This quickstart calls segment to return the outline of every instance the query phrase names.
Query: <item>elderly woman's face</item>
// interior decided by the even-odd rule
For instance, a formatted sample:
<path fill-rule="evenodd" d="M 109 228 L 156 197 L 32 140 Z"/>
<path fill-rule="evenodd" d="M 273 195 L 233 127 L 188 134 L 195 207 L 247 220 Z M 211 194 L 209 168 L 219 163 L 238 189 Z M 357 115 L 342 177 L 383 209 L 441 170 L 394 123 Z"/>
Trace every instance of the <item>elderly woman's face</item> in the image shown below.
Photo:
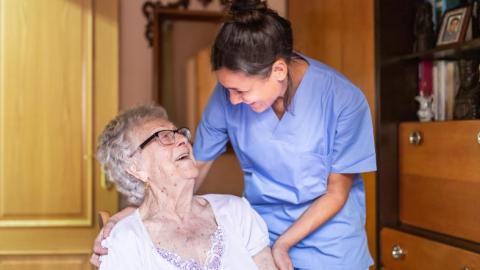
<path fill-rule="evenodd" d="M 191 181 L 198 176 L 198 171 L 194 157 L 193 158 L 192 148 L 187 138 L 180 134 L 175 133 L 175 142 L 169 145 L 165 145 L 161 143 L 160 139 L 156 138 L 148 144 L 140 151 L 135 154 L 140 156 L 140 160 L 138 164 L 145 173 L 149 181 L 159 181 L 161 185 L 176 185 L 180 179 L 185 179 Z M 172 123 L 162 119 L 155 119 L 147 122 L 137 127 L 133 133 L 132 139 L 135 146 L 139 145 L 156 132 L 163 130 L 175 130 L 176 128 Z"/>

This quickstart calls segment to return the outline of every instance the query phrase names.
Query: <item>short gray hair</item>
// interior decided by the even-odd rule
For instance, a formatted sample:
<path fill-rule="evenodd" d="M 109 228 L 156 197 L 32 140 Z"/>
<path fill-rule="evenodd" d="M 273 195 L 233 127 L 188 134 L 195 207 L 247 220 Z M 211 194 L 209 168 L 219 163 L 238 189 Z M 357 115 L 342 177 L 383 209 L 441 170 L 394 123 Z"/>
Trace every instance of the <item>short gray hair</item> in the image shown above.
<path fill-rule="evenodd" d="M 126 110 L 109 122 L 99 137 L 98 140 L 96 155 L 97 159 L 101 164 L 110 182 L 115 183 L 118 191 L 127 197 L 128 202 L 135 205 L 140 205 L 143 201 L 145 193 L 145 184 L 127 172 L 127 164 L 129 155 L 135 151 L 135 147 L 130 140 L 131 132 L 137 127 L 151 120 L 158 119 L 163 119 L 168 120 L 167 113 L 163 107 L 154 105 L 143 105 Z"/>

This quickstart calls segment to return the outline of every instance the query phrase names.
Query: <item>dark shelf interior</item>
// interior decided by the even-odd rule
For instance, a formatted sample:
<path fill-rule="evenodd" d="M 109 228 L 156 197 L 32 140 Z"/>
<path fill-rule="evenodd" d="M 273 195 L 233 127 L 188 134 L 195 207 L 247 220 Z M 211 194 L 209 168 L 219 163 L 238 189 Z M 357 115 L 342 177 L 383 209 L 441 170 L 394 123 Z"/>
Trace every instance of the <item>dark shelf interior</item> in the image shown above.
<path fill-rule="evenodd" d="M 480 38 L 478 38 L 459 44 L 453 44 L 441 46 L 435 48 L 427 51 L 420 52 L 403 55 L 390 58 L 382 62 L 383 66 L 400 63 L 406 61 L 431 60 L 457 60 L 460 58 L 480 58 Z"/>

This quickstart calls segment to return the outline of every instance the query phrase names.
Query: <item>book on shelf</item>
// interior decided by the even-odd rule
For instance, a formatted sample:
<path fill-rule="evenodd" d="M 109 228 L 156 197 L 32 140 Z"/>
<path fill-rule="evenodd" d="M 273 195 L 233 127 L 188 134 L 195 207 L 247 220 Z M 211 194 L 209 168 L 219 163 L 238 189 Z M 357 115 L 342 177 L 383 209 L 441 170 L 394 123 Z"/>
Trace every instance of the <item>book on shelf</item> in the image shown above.
<path fill-rule="evenodd" d="M 445 84 L 446 84 L 445 91 L 445 120 L 452 120 L 454 111 L 455 99 L 456 94 L 459 88 L 459 80 L 457 62 L 455 61 L 447 61 L 446 65 Z"/>
<path fill-rule="evenodd" d="M 419 62 L 418 71 L 418 76 L 419 94 L 422 96 L 428 96 L 432 95 L 433 89 L 433 77 L 432 79 L 433 73 L 432 75 L 433 62 L 429 60 L 424 60 Z"/>
<path fill-rule="evenodd" d="M 452 120 L 455 100 L 455 96 L 459 86 L 458 69 L 456 61 L 445 61 L 435 61 L 432 68 L 433 90 L 432 94 L 433 98 L 432 108 L 435 120 L 438 121 Z"/>

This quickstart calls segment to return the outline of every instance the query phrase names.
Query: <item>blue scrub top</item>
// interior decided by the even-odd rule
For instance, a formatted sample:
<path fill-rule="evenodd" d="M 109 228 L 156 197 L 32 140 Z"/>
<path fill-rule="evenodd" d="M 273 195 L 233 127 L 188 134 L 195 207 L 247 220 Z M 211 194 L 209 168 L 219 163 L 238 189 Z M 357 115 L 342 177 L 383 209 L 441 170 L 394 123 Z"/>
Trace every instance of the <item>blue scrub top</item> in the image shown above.
<path fill-rule="evenodd" d="M 255 112 L 246 104 L 232 105 L 229 101 L 228 91 L 218 83 L 204 112 L 196 134 L 194 153 L 198 160 L 207 161 L 214 160 L 225 151 L 227 140 L 231 141 L 244 173 L 245 186 L 244 195 L 267 223 L 272 244 L 311 204 L 314 200 L 326 193 L 329 173 L 356 173 L 353 185 L 345 206 L 331 219 L 292 248 L 289 253 L 295 267 L 309 269 L 367 269 L 373 262 L 368 250 L 365 228 L 365 198 L 363 181 L 358 173 L 376 171 L 376 163 L 372 124 L 369 108 L 363 93 L 342 75 L 331 68 L 310 58 L 305 57 L 309 65 L 288 109 L 280 121 L 271 107 L 262 113 Z"/>

